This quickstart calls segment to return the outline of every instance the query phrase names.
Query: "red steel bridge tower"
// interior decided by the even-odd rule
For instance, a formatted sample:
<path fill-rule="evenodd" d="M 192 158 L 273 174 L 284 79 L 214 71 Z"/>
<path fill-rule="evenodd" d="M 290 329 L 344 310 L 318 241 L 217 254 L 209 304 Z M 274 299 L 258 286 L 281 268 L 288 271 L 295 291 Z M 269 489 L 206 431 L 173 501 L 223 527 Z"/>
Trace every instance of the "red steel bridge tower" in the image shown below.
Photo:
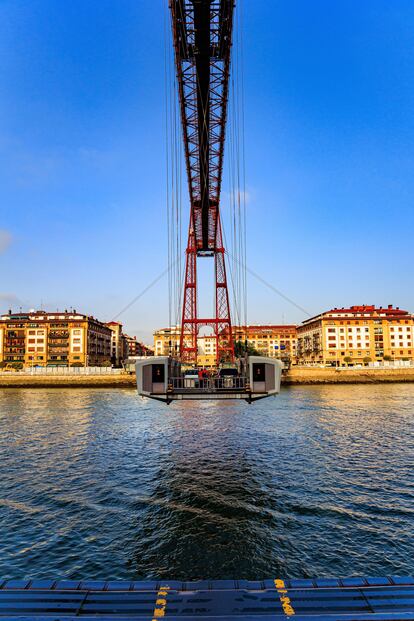
<path fill-rule="evenodd" d="M 220 198 L 228 98 L 234 7 L 234 0 L 170 0 L 178 88 L 190 201 L 190 218 L 187 248 L 180 345 L 180 357 L 182 362 L 197 364 L 198 341 L 199 329 L 204 326 L 212 327 L 216 341 L 217 353 L 217 363 L 234 360 L 234 353 L 225 260 L 225 253 L 220 216 Z M 199 318 L 197 303 L 197 259 L 206 257 L 213 259 L 215 266 L 215 316 L 211 318 Z"/>

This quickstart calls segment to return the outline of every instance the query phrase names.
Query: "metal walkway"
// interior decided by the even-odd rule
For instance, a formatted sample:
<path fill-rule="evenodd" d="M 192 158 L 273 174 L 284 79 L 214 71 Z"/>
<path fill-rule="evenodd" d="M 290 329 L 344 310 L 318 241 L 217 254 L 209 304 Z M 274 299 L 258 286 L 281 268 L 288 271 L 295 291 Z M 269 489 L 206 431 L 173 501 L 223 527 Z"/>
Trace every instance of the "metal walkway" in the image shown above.
<path fill-rule="evenodd" d="M 52 619 L 56 621 L 82 618 L 98 620 L 133 619 L 150 621 L 206 619 L 263 621 L 264 616 L 282 620 L 294 616 L 296 620 L 317 621 L 372 621 L 414 620 L 414 577 L 373 578 L 266 580 L 262 581 L 230 580 L 190 582 L 168 581 L 159 582 L 153 581 L 129 582 L 120 581 L 24 580 L 0 581 L 0 619 L 29 620 Z"/>

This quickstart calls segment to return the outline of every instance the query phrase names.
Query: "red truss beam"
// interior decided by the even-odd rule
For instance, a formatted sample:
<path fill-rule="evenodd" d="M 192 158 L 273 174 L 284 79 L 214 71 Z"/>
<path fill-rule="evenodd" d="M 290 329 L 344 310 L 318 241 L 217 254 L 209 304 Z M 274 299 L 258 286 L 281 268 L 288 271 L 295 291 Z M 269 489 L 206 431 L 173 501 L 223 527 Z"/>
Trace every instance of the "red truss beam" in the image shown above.
<path fill-rule="evenodd" d="M 187 251 L 186 272 L 182 319 L 181 356 L 184 361 L 197 362 L 197 339 L 201 325 L 213 327 L 217 348 L 217 361 L 233 359 L 234 353 L 231 335 L 231 325 L 224 252 L 219 210 L 227 113 L 234 5 L 234 0 L 170 0 L 177 77 L 190 201 L 190 221 Z M 202 256 L 214 257 L 216 286 L 215 317 L 211 319 L 199 319 L 197 315 L 197 258 Z"/>

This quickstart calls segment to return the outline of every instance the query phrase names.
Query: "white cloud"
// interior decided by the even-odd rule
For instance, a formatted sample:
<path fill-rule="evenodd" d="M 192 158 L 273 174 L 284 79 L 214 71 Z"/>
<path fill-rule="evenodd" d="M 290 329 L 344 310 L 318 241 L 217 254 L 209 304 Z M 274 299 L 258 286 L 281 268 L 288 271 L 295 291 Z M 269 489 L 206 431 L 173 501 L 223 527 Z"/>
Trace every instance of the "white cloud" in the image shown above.
<path fill-rule="evenodd" d="M 12 241 L 12 236 L 10 232 L 6 230 L 2 229 L 0 229 L 0 254 L 3 254 L 7 250 L 10 245 Z"/>
<path fill-rule="evenodd" d="M 4 312 L 10 308 L 14 311 L 24 305 L 22 301 L 19 297 L 12 293 L 0 293 L 0 313 Z"/>
<path fill-rule="evenodd" d="M 235 188 L 230 191 L 223 191 L 222 194 L 221 204 L 226 206 L 230 205 L 234 203 L 237 205 L 239 200 L 242 206 L 244 204 L 248 205 L 250 202 L 252 197 L 249 191 L 237 188 Z"/>

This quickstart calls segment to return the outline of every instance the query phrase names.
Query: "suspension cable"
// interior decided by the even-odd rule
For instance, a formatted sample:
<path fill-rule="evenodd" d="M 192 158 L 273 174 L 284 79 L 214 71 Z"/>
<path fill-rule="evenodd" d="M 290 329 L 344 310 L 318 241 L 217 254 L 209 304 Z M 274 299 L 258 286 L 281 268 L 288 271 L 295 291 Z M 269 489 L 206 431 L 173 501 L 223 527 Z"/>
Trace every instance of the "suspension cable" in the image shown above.
<path fill-rule="evenodd" d="M 310 317 L 313 315 L 307 310 L 274 286 L 246 265 L 243 265 L 244 269 L 250 274 L 270 289 L 279 296 L 281 297 L 299 310 Z M 229 254 L 231 256 L 227 250 L 225 254 Z"/>

